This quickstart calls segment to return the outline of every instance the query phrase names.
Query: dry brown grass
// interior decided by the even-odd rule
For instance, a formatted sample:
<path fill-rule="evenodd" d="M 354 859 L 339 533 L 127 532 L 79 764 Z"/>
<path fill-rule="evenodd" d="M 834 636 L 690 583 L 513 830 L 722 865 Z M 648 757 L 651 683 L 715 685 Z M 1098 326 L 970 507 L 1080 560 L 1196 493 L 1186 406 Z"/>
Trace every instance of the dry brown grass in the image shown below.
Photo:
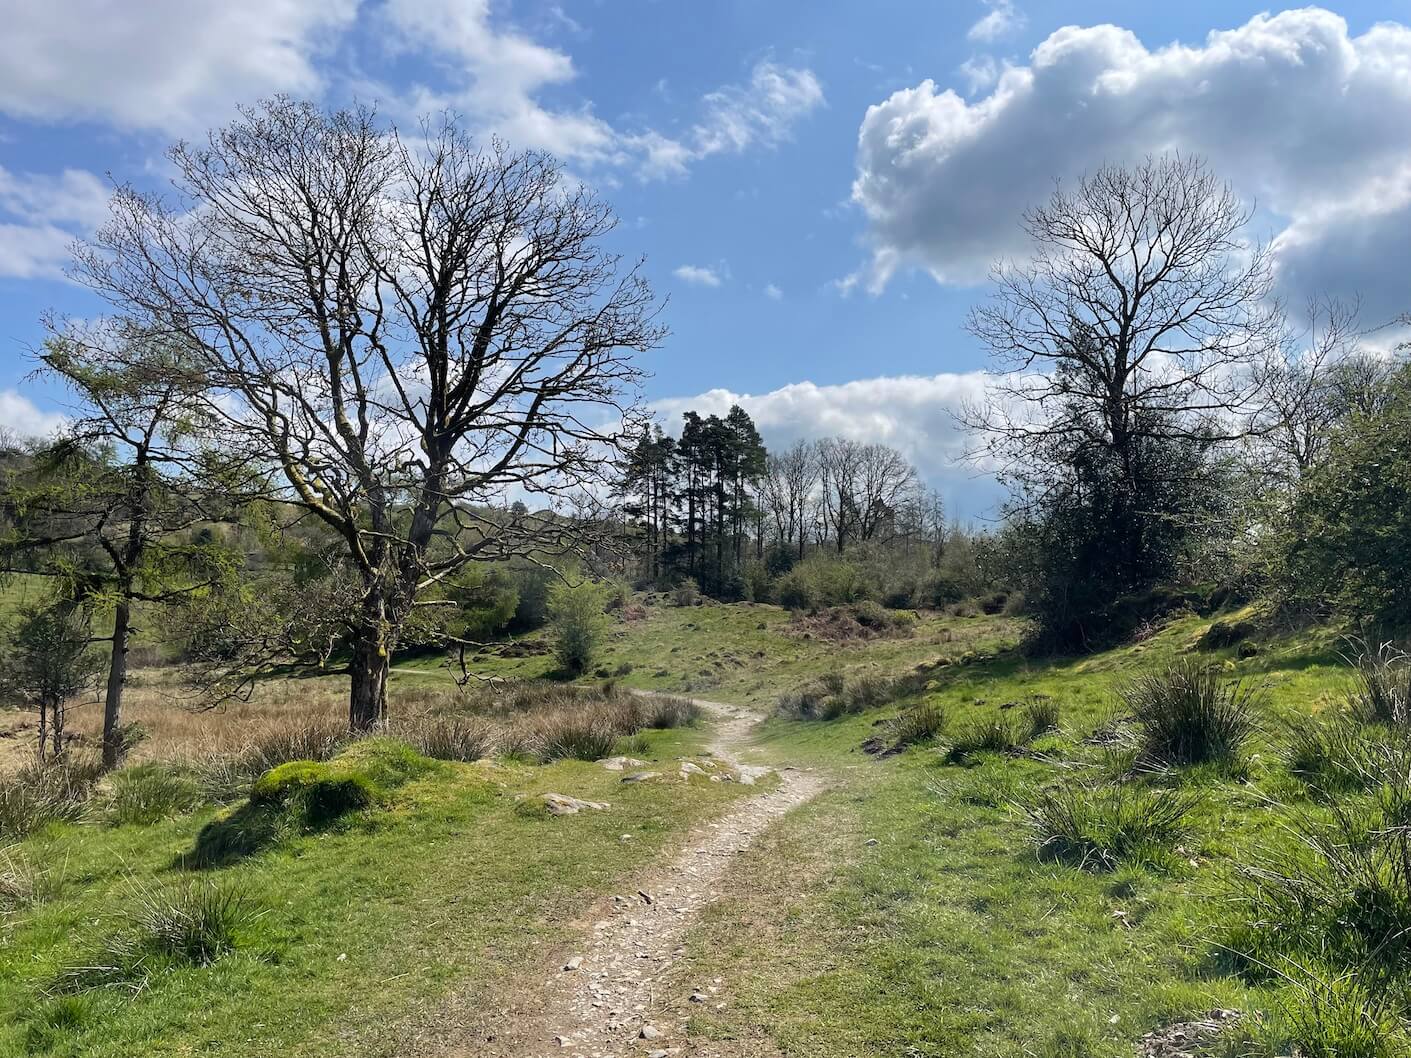
<path fill-rule="evenodd" d="M 559 755 L 562 741 L 575 742 L 574 732 L 591 728 L 603 742 L 646 728 L 693 724 L 699 711 L 686 700 L 667 697 L 641 698 L 608 684 L 591 687 L 535 682 L 465 689 L 431 682 L 392 686 L 388 729 L 433 757 L 463 760 L 499 754 L 539 757 Z M 179 761 L 207 766 L 219 760 L 238 765 L 241 776 L 267 757 L 274 764 L 298 756 L 319 757 L 335 751 L 346 729 L 348 680 L 341 676 L 270 680 L 257 685 L 248 700 L 232 701 L 213 708 L 195 708 L 175 669 L 145 668 L 135 675 L 125 700 L 124 719 L 142 732 L 128 762 Z M 33 759 L 33 719 L 28 713 L 0 712 L 0 771 L 15 771 Z M 71 705 L 68 724 L 79 746 L 96 746 L 101 736 L 102 706 L 96 701 Z"/>

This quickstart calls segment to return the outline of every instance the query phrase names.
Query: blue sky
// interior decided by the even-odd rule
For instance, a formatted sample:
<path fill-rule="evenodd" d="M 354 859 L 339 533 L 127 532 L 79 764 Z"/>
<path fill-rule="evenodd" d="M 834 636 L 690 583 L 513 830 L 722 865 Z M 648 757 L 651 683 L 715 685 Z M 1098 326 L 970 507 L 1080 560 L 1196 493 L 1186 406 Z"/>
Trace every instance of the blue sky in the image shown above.
<path fill-rule="evenodd" d="M 105 176 L 159 187 L 165 144 L 225 120 L 234 105 L 279 91 L 326 101 L 371 100 L 400 123 L 430 109 L 453 106 L 473 128 L 558 153 L 571 173 L 600 187 L 623 219 L 616 240 L 624 254 L 644 254 L 673 336 L 649 361 L 649 394 L 666 416 L 744 399 L 771 443 L 831 432 L 891 442 L 906 451 L 965 517 L 985 513 L 995 493 L 951 462 L 962 445 L 945 412 L 977 387 L 983 357 L 962 324 L 994 256 L 1022 254 L 1017 215 L 1061 177 L 1071 179 L 1099 163 L 1171 148 L 1199 151 L 1259 207 L 1253 235 L 1275 241 L 1282 294 L 1296 302 L 1310 293 L 1362 294 L 1369 323 L 1411 307 L 1405 248 L 1411 233 L 1411 37 L 1411 0 L 1385 0 L 1282 12 L 1253 3 L 1193 1 L 1180 4 L 955 0 L 786 3 L 658 0 L 318 0 L 148 0 L 140 4 L 79 0 L 47 5 L 9 0 L 0 47 L 0 421 L 29 433 L 49 427 L 58 396 L 26 378 L 41 311 L 93 313 L 94 302 L 62 278 L 64 244 L 100 223 Z"/>

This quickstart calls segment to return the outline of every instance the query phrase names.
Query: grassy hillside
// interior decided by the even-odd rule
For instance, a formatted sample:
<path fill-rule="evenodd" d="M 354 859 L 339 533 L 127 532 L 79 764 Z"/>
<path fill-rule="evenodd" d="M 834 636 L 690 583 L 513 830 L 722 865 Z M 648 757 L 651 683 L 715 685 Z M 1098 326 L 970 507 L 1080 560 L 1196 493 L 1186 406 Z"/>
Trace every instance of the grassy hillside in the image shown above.
<path fill-rule="evenodd" d="M 1239 762 L 1130 775 L 1131 759 L 1102 742 L 1122 681 L 1189 651 L 1210 622 L 1187 617 L 1148 641 L 1081 661 L 1028 662 L 1012 657 L 937 672 L 922 694 L 834 722 L 771 720 L 767 737 L 774 753 L 828 767 L 839 779 L 832 790 L 786 820 L 745 858 L 740 877 L 695 938 L 683 979 L 723 978 L 735 982 L 735 1002 L 692 1021 L 699 1037 L 747 1053 L 856 1057 L 904 1054 L 1090 1056 L 1129 1055 L 1137 1038 L 1159 1026 L 1227 1007 L 1252 1012 L 1238 1033 L 1278 1032 L 1260 1021 L 1290 996 L 1274 975 L 1233 967 L 1219 947 L 1241 915 L 1232 905 L 1232 866 L 1272 849 L 1292 855 L 1299 843 L 1286 828 L 1292 816 L 1325 812 L 1314 791 L 1291 775 L 1281 756 L 1287 736 L 1280 719 L 1325 710 L 1346 692 L 1349 675 L 1331 634 L 1275 640 L 1253 659 L 1217 652 L 1214 662 L 1261 689 L 1263 723 Z M 1039 856 L 1019 806 L 1035 791 L 1113 780 L 1192 795 L 1188 837 L 1147 858 L 1096 868 Z M 1059 727 L 1020 750 L 952 755 L 976 725 L 1010 715 L 1039 695 L 1060 706 Z M 947 735 L 893 757 L 877 759 L 859 749 L 893 716 L 919 702 L 945 711 Z"/>

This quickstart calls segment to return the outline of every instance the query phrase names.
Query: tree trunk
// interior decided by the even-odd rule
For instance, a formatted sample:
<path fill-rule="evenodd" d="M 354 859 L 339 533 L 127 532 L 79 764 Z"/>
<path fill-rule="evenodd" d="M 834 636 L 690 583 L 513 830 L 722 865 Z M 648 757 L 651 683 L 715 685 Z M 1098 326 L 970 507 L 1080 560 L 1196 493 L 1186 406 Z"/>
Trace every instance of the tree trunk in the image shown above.
<path fill-rule="evenodd" d="M 350 728 L 355 731 L 370 731 L 385 721 L 387 711 L 387 684 L 390 666 L 391 652 L 381 628 L 360 631 L 355 640 L 350 668 L 351 683 L 349 720 Z"/>
<path fill-rule="evenodd" d="M 130 604 L 125 597 L 115 606 L 114 627 L 111 642 L 112 648 L 105 695 L 102 743 L 102 764 L 105 770 L 115 769 L 120 763 L 123 750 L 121 708 L 127 673 L 130 633 Z"/>
<path fill-rule="evenodd" d="M 50 722 L 52 746 L 52 759 L 56 761 L 63 759 L 64 749 L 65 703 L 56 702 L 51 705 L 51 715 Z"/>

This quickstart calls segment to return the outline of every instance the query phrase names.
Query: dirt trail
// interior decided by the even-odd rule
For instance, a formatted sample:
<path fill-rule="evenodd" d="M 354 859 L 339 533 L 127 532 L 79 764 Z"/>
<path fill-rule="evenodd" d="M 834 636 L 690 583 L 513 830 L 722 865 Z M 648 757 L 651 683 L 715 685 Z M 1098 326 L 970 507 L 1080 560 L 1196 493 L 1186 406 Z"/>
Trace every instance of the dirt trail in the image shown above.
<path fill-rule="evenodd" d="M 825 784 L 819 775 L 782 767 L 779 787 L 738 804 L 726 815 L 696 830 L 671 861 L 635 879 L 635 888 L 601 900 L 593 909 L 590 928 L 566 966 L 545 983 L 543 1009 L 527 1014 L 512 1034 L 516 1042 L 498 1053 L 510 1058 L 662 1058 L 686 1053 L 683 1017 L 674 1012 L 719 1002 L 712 982 L 696 982 L 698 993 L 672 978 L 685 936 L 705 906 L 715 899 L 731 864 L 774 820 L 816 795 Z M 699 701 L 716 718 L 716 736 L 710 747 L 715 757 L 751 778 L 772 770 L 753 766 L 743 759 L 757 714 L 736 706 Z M 685 995 L 666 994 L 671 987 L 686 987 Z"/>

